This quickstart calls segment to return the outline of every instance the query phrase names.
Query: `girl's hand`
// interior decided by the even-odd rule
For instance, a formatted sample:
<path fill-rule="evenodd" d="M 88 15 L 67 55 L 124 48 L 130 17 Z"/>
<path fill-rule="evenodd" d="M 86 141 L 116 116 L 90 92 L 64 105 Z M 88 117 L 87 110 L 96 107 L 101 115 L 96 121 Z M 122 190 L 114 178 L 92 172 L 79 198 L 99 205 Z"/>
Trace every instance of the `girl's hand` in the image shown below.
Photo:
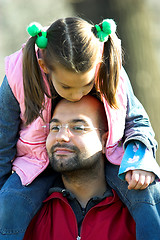
<path fill-rule="evenodd" d="M 150 183 L 151 184 L 155 179 L 155 174 L 152 172 L 141 170 L 129 170 L 126 174 L 125 179 L 128 183 L 129 184 L 128 187 L 129 190 L 133 189 L 137 190 L 138 189 L 142 190 L 148 187 Z"/>

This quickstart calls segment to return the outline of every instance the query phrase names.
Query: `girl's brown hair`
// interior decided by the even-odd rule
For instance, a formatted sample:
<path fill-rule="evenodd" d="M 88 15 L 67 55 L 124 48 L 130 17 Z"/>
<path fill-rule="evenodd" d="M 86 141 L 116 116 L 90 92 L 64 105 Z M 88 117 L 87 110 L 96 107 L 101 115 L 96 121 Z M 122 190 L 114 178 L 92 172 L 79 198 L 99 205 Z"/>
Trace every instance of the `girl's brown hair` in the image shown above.
<path fill-rule="evenodd" d="M 100 44 L 92 30 L 94 26 L 81 18 L 74 17 L 70 18 L 60 19 L 56 21 L 48 28 L 47 33 L 48 42 L 47 47 L 36 52 L 35 47 L 35 42 L 37 37 L 31 37 L 26 44 L 23 50 L 23 77 L 25 101 L 25 113 L 26 125 L 30 124 L 34 120 L 39 116 L 42 116 L 42 112 L 44 108 L 45 95 L 52 98 L 57 94 L 54 89 L 51 79 L 51 71 L 52 73 L 57 63 L 69 71 L 79 73 L 83 73 L 91 69 L 94 65 L 99 63 Z M 106 99 L 111 107 L 117 107 L 116 98 L 116 91 L 118 83 L 121 63 L 121 58 L 119 48 L 118 39 L 115 34 L 111 34 L 108 40 L 104 45 L 104 50 L 100 62 L 100 66 L 95 81 L 97 88 Z M 43 73 L 38 63 L 38 57 L 42 58 L 48 70 L 48 74 Z M 44 78 L 48 81 L 50 91 L 47 90 Z"/>
<path fill-rule="evenodd" d="M 99 90 L 102 96 L 106 99 L 109 105 L 114 108 L 118 108 L 118 103 L 116 97 L 116 92 L 118 85 L 120 75 L 121 61 L 122 57 L 121 56 L 121 48 L 120 41 L 116 35 L 117 34 L 112 34 L 111 36 L 110 34 L 108 41 L 104 43 L 104 49 L 102 57 L 102 60 L 99 67 L 98 73 L 95 80 L 97 90 Z"/>

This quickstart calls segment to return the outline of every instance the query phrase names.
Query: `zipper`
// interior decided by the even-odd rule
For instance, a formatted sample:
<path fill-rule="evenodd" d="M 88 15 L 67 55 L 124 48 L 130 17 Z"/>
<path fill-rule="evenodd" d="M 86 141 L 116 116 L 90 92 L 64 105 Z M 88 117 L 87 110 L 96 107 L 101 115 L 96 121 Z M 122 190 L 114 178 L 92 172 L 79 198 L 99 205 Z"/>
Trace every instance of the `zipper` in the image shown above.
<path fill-rule="evenodd" d="M 80 240 L 81 238 L 78 234 L 78 227 L 76 217 L 70 205 L 68 204 L 70 203 L 68 203 L 61 198 L 58 197 L 58 198 L 59 199 L 63 201 L 71 210 L 72 213 L 74 217 L 74 220 L 76 229 L 76 233 L 77 237 L 76 240 Z M 53 198 L 57 198 L 57 197 L 55 197 Z"/>
<path fill-rule="evenodd" d="M 81 234 L 80 234 L 82 237 L 83 233 L 83 228 L 84 222 L 86 221 L 86 217 L 87 219 L 89 214 L 91 214 L 89 213 L 93 211 L 93 209 L 108 205 L 114 201 L 115 197 L 114 193 L 113 195 L 113 198 L 109 201 L 106 203 L 102 203 L 101 205 L 101 202 L 98 204 L 92 207 L 86 214 L 82 222 L 81 229 Z M 80 240 L 82 238 L 78 236 L 77 239 L 78 240 Z M 102 202 L 104 201 L 103 199 Z"/>

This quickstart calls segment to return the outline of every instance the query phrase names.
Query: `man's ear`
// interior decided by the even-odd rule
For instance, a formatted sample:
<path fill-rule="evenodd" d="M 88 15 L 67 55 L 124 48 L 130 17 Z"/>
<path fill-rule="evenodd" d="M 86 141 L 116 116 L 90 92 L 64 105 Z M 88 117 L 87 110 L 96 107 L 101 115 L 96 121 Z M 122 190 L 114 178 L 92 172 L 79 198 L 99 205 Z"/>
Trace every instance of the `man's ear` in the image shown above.
<path fill-rule="evenodd" d="M 108 131 L 106 132 L 102 135 L 102 153 L 105 154 L 106 147 L 106 143 L 108 138 Z"/>
<path fill-rule="evenodd" d="M 42 58 L 40 58 L 39 57 L 38 62 L 40 66 L 47 75 L 49 73 L 48 69 L 45 64 Z"/>

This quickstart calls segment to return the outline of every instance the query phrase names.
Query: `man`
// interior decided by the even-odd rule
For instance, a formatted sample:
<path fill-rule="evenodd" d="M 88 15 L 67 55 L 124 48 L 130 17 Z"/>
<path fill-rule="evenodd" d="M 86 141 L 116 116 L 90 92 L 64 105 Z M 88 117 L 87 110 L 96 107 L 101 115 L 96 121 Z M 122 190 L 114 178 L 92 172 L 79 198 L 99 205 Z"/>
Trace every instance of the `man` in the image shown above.
<path fill-rule="evenodd" d="M 50 132 L 47 139 L 46 145 L 49 156 L 50 163 L 54 170 L 60 173 L 54 186 L 50 191 L 50 195 L 45 201 L 41 209 L 34 218 L 29 226 L 24 238 L 24 240 L 58 240 L 67 239 L 96 240 L 100 239 L 107 240 L 111 239 L 118 240 L 122 239 L 129 240 L 136 239 L 135 234 L 135 224 L 127 209 L 120 200 L 117 195 L 107 184 L 105 177 L 106 160 L 104 156 L 105 150 L 105 145 L 107 138 L 107 126 L 106 117 L 103 106 L 100 101 L 90 95 L 84 97 L 78 102 L 69 102 L 66 100 L 61 100 L 56 107 L 50 125 Z"/>

